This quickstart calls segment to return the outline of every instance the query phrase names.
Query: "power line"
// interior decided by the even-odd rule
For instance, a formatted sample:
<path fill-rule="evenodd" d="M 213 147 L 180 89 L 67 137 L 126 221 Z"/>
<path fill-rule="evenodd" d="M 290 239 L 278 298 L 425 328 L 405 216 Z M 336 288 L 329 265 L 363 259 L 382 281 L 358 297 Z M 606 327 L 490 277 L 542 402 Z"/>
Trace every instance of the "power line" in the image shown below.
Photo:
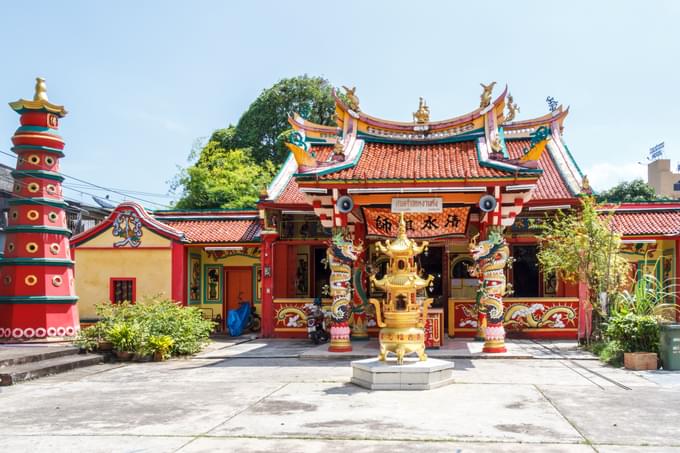
<path fill-rule="evenodd" d="M 115 193 L 123 196 L 129 198 L 138 200 L 147 203 L 167 208 L 170 208 L 170 206 L 166 204 L 155 202 L 138 197 L 133 196 L 128 194 L 95 184 L 79 178 L 72 176 L 66 174 L 62 172 L 53 172 L 65 177 L 88 185 L 109 192 Z M 0 154 L 1 153 L 14 158 L 17 156 L 7 152 L 3 150 L 0 150 Z M 20 172 L 23 170 L 15 170 Z"/>

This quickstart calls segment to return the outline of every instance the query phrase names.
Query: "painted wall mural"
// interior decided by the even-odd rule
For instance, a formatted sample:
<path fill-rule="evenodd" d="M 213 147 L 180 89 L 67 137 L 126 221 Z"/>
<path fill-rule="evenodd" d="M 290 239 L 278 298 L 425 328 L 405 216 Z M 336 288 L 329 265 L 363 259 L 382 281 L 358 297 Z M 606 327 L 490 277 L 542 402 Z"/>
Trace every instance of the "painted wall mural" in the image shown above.
<path fill-rule="evenodd" d="M 119 213 L 113 223 L 113 227 L 112 232 L 113 236 L 121 238 L 121 241 L 114 242 L 113 247 L 123 247 L 127 245 L 135 248 L 141 246 L 142 230 L 142 222 L 138 215 L 133 210 L 126 210 Z"/>
<path fill-rule="evenodd" d="M 204 299 L 203 297 L 204 304 L 222 304 L 222 283 L 223 267 L 220 265 L 204 265 Z"/>
<path fill-rule="evenodd" d="M 201 295 L 201 256 L 198 254 L 190 254 L 189 261 L 189 272 L 188 285 L 189 295 L 188 300 L 190 304 L 196 304 L 200 303 Z"/>

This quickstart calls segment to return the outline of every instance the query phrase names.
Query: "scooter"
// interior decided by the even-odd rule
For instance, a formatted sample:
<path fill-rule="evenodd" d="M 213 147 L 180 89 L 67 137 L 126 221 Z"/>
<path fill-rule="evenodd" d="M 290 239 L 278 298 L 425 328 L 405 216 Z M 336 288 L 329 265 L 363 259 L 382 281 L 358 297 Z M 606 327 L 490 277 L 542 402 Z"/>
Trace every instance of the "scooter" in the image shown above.
<path fill-rule="evenodd" d="M 307 326 L 308 336 L 313 342 L 316 345 L 327 342 L 331 336 L 325 327 L 326 315 L 322 308 L 322 303 L 320 298 L 315 298 L 314 303 L 305 305 L 305 310 L 307 317 Z"/>

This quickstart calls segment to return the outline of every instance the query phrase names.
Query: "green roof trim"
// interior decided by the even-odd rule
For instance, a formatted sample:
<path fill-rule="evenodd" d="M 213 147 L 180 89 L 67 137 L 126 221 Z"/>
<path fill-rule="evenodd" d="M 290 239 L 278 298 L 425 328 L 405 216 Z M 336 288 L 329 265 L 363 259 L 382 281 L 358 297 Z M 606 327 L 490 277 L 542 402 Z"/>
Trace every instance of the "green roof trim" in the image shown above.
<path fill-rule="evenodd" d="M 7 233 L 19 232 L 34 233 L 39 233 L 58 234 L 67 236 L 71 236 L 72 232 L 69 230 L 64 228 L 44 226 L 32 226 L 25 225 L 21 226 L 12 226 L 6 227 L 4 231 Z"/>
<path fill-rule="evenodd" d="M 23 132 L 35 132 L 48 133 L 54 135 L 59 136 L 58 130 L 43 126 L 25 125 L 19 127 L 16 131 Z"/>
<path fill-rule="evenodd" d="M 23 258 L 4 258 L 0 259 L 0 266 L 15 265 L 23 265 L 46 266 L 74 266 L 74 261 L 68 259 L 48 258 Z"/>
<path fill-rule="evenodd" d="M 65 178 L 58 173 L 44 170 L 13 170 L 11 173 L 14 178 L 19 178 L 30 177 L 50 179 L 55 181 L 62 182 Z"/>
<path fill-rule="evenodd" d="M 367 142 L 416 145 L 455 143 L 464 141 L 468 141 L 476 139 L 484 135 L 484 128 L 478 128 L 459 135 L 430 140 L 428 139 L 410 139 L 386 137 L 379 136 L 362 133 L 361 132 L 357 133 L 357 138 L 360 138 Z"/>
<path fill-rule="evenodd" d="M 579 173 L 581 177 L 582 179 L 584 175 L 584 174 L 576 161 L 573 156 L 566 143 L 562 139 L 562 143 L 569 157 Z"/>
<path fill-rule="evenodd" d="M 11 148 L 11 150 L 18 154 L 28 151 L 36 151 L 34 150 L 52 153 L 59 155 L 59 157 L 64 157 L 65 155 L 62 150 L 56 148 L 43 146 L 31 145 L 16 145 Z"/>
<path fill-rule="evenodd" d="M 20 305 L 25 304 L 42 304 L 46 303 L 53 304 L 74 304 L 80 299 L 76 296 L 0 296 L 0 304 L 16 304 Z"/>
<path fill-rule="evenodd" d="M 44 198 L 19 198 L 15 199 L 11 199 L 7 200 L 9 205 L 47 205 L 59 208 L 65 208 L 69 206 L 67 203 L 58 201 L 52 199 Z"/>

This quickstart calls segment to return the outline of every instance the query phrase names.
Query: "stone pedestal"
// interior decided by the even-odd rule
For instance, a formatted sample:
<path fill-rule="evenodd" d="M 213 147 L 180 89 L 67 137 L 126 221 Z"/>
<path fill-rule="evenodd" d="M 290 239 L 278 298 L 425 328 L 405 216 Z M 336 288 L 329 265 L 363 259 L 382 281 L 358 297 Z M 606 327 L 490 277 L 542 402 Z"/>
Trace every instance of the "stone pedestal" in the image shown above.
<path fill-rule="evenodd" d="M 453 362 L 430 358 L 424 361 L 416 359 L 404 358 L 404 365 L 397 365 L 396 359 L 388 359 L 384 361 L 380 361 L 376 358 L 352 361 L 353 374 L 351 382 L 359 386 L 373 390 L 427 390 L 447 385 L 453 382 Z"/>

